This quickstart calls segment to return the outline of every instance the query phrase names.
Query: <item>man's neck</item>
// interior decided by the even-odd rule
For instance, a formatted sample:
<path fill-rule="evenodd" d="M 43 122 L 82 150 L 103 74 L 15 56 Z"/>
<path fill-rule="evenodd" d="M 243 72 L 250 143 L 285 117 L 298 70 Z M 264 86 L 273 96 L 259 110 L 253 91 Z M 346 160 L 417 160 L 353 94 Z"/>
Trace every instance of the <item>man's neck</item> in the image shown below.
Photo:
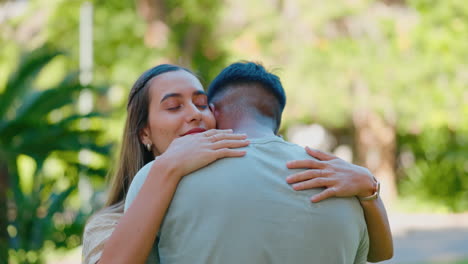
<path fill-rule="evenodd" d="M 271 121 L 265 120 L 262 122 L 258 120 L 254 120 L 246 118 L 230 123 L 224 122 L 218 122 L 218 129 L 233 129 L 234 133 L 243 133 L 247 134 L 248 138 L 258 138 L 270 136 L 275 136 L 274 132 L 272 129 Z"/>

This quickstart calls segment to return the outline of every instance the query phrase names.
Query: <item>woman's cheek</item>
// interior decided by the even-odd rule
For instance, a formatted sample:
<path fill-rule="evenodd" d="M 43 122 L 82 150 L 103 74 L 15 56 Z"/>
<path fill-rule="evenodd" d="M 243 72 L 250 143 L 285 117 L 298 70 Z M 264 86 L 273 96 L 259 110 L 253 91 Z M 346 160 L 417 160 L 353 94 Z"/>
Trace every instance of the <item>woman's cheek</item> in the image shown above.
<path fill-rule="evenodd" d="M 204 119 L 208 120 L 206 122 L 206 128 L 208 129 L 212 129 L 216 128 L 216 121 L 214 116 L 209 109 L 207 114 L 206 112 L 206 118 Z"/>

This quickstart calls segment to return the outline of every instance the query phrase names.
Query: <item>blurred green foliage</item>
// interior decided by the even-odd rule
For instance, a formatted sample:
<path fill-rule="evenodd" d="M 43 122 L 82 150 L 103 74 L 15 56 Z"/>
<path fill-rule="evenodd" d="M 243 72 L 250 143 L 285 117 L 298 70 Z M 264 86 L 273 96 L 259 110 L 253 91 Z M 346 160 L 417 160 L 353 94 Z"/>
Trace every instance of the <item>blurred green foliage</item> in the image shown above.
<path fill-rule="evenodd" d="M 46 45 L 22 55 L 16 70 L 12 72 L 0 96 L 0 165 L 7 169 L 2 170 L 1 185 L 9 187 L 2 195 L 0 203 L 7 206 L 2 213 L 1 229 L 7 231 L 8 235 L 2 237 L 2 259 L 6 259 L 3 245 L 8 244 L 8 252 L 10 263 L 42 263 L 42 252 L 47 244 L 53 248 L 72 248 L 79 245 L 82 231 L 88 213 L 81 210 L 79 204 L 73 203 L 73 199 L 78 199 L 78 182 L 80 176 L 103 178 L 107 171 L 107 165 L 105 161 L 110 149 L 108 144 L 103 144 L 99 138 L 103 128 L 96 124 L 103 117 L 102 113 L 80 110 L 75 102 L 83 91 L 92 91 L 93 87 L 85 87 L 79 84 L 77 73 L 70 73 L 50 88 L 40 89 L 35 88 L 36 83 L 43 70 L 61 53 Z M 101 163 L 89 160 L 95 156 L 101 156 Z"/>
<path fill-rule="evenodd" d="M 294 1 L 260 1 L 252 4 L 247 1 L 229 1 L 223 10 L 225 37 L 223 41 L 225 49 L 230 51 L 230 60 L 241 58 L 258 60 L 273 68 L 277 68 L 287 91 L 289 103 L 285 111 L 283 130 L 297 122 L 321 123 L 332 131 L 349 128 L 355 132 L 358 128 L 355 116 L 361 109 L 377 113 L 393 130 L 393 135 L 381 134 L 382 138 L 396 137 L 397 141 L 393 155 L 399 160 L 397 149 L 407 146 L 408 153 L 414 156 L 414 164 L 396 171 L 402 187 L 400 194 L 404 196 L 417 196 L 423 200 L 432 195 L 433 200 L 456 211 L 467 210 L 468 169 L 465 163 L 468 145 L 453 139 L 464 137 L 468 128 L 468 64 L 466 59 L 468 52 L 464 44 L 468 38 L 468 6 L 461 0 L 438 1 L 425 0 L 389 1 L 313 1 Z M 427 156 L 425 152 L 429 146 L 439 156 Z M 429 136 L 439 135 L 436 149 Z M 354 149 L 359 150 L 361 144 L 354 137 Z M 419 175 L 415 181 L 416 170 Z"/>
<path fill-rule="evenodd" d="M 457 133 L 446 128 L 438 128 L 440 129 L 426 130 L 418 135 L 400 135 L 399 141 L 401 148 L 400 155 L 401 157 L 400 162 L 401 168 L 407 177 L 402 180 L 400 184 L 400 192 L 405 196 L 416 196 L 423 200 L 433 203 L 445 204 L 451 211 L 460 212 L 468 209 L 468 178 L 465 172 L 468 170 L 468 162 L 466 158 L 468 155 L 468 133 L 460 131 Z"/>

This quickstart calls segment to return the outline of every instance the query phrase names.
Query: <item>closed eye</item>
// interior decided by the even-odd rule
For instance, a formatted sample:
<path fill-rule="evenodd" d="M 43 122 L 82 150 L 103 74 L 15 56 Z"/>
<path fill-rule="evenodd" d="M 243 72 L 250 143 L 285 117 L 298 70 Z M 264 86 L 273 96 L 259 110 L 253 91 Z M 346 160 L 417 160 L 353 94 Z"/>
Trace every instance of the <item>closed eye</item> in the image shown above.
<path fill-rule="evenodd" d="M 167 108 L 167 110 L 171 111 L 175 111 L 180 109 L 182 107 L 180 105 L 178 106 Z"/>

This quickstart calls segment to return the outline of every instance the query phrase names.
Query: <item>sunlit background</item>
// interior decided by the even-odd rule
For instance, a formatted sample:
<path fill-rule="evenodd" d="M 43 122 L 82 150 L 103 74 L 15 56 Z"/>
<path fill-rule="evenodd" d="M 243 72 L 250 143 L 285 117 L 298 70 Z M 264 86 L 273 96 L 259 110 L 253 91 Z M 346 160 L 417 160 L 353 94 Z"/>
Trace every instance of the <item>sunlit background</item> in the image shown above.
<path fill-rule="evenodd" d="M 344 159 L 369 168 L 382 183 L 382 192 L 395 238 L 395 258 L 385 263 L 468 263 L 468 3 L 464 0 L 223 0 L 114 0 L 98 1 L 70 0 L 0 0 L 0 263 L 41 263 L 81 263 L 81 236 L 86 219 L 104 203 L 106 187 L 105 177 L 115 165 L 125 114 L 125 104 L 130 87 L 142 72 L 157 64 L 170 62 L 188 67 L 201 76 L 204 85 L 208 84 L 221 69 L 238 60 L 258 61 L 280 76 L 288 96 L 281 133 L 288 140 L 334 153 Z"/>

